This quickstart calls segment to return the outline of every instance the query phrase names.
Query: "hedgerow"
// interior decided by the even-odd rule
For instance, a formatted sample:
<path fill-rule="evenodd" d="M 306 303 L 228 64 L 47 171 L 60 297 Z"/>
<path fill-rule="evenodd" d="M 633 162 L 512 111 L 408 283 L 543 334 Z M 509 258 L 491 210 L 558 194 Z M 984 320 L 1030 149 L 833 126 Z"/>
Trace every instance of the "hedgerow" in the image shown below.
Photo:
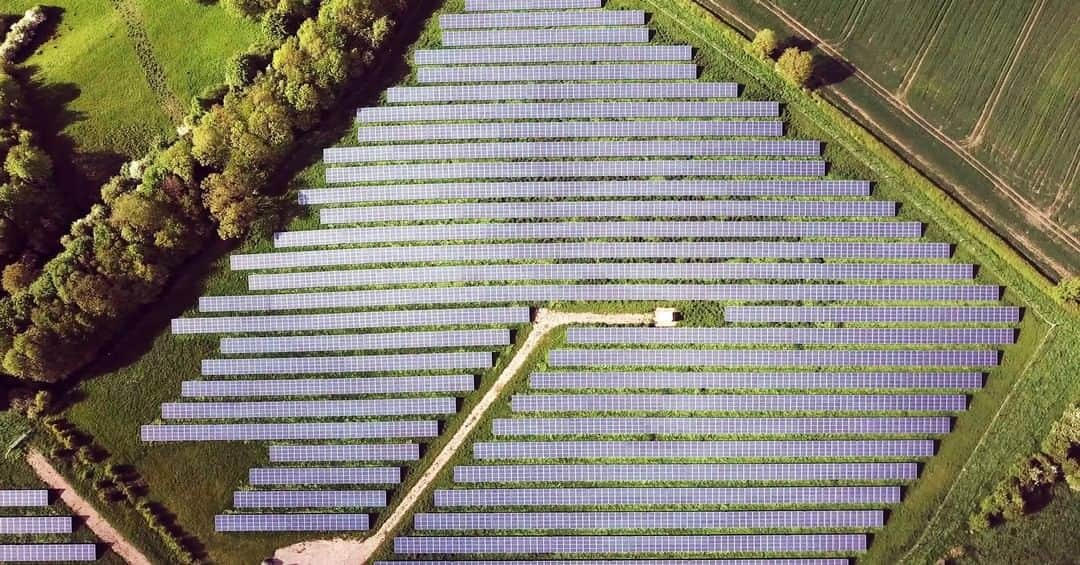
<path fill-rule="evenodd" d="M 47 263 L 27 289 L 0 300 L 0 346 L 4 371 L 21 378 L 51 382 L 63 378 L 90 361 L 126 320 L 157 299 L 176 269 L 215 238 L 242 238 L 266 200 L 262 192 L 296 146 L 297 137 L 315 127 L 326 111 L 338 103 L 345 84 L 369 71 L 407 4 L 401 0 L 326 0 L 315 17 L 307 20 L 273 52 L 270 64 L 245 87 L 233 88 L 199 117 L 184 137 L 153 151 L 104 185 L 100 202 L 61 239 L 62 251 Z"/>
<path fill-rule="evenodd" d="M 8 32 L 0 46 L 0 62 L 11 63 L 24 48 L 28 46 L 33 39 L 36 29 L 48 18 L 42 6 L 38 5 L 33 7 L 25 12 L 22 18 L 15 23 Z"/>

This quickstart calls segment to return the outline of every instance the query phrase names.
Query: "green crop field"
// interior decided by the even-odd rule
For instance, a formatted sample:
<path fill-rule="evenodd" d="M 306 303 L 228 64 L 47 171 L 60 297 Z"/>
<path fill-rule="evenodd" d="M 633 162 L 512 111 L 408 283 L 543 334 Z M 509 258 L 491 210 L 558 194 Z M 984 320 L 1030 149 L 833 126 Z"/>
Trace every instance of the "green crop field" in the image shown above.
<path fill-rule="evenodd" d="M 828 44 L 866 76 L 847 76 L 850 72 L 826 68 L 824 94 L 925 171 L 1042 268 L 1056 277 L 1080 272 L 1080 119 L 1075 110 L 1080 99 L 1080 69 L 1074 63 L 1080 53 L 1079 4 L 1065 0 L 894 2 L 886 0 L 780 0 L 762 3 L 755 0 L 700 0 L 701 4 L 747 33 L 761 27 L 775 28 L 782 37 L 793 35 Z M 796 30 L 779 16 L 791 17 L 809 31 Z"/>

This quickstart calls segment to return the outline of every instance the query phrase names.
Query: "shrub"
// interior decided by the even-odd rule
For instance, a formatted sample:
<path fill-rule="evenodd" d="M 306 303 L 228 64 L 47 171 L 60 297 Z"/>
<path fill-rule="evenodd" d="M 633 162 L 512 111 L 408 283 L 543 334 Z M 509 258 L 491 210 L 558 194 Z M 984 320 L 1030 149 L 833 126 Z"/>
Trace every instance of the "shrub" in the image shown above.
<path fill-rule="evenodd" d="M 0 60 L 10 63 L 14 61 L 19 52 L 32 41 L 35 30 L 47 19 L 44 9 L 40 5 L 27 10 L 21 19 L 11 27 L 0 47 Z"/>
<path fill-rule="evenodd" d="M 1055 295 L 1060 301 L 1076 305 L 1080 303 L 1080 277 L 1065 277 L 1059 281 L 1055 288 Z"/>
<path fill-rule="evenodd" d="M 813 71 L 813 56 L 808 52 L 803 51 L 796 47 L 791 47 L 786 49 L 776 62 L 776 68 L 780 74 L 790 81 L 797 85 L 804 87 L 808 85 Z"/>
<path fill-rule="evenodd" d="M 1 280 L 3 290 L 9 294 L 15 294 L 25 291 L 36 278 L 39 273 L 38 269 L 34 266 L 31 261 L 23 260 L 19 260 L 4 267 Z"/>
<path fill-rule="evenodd" d="M 757 31 L 752 41 L 746 47 L 749 52 L 762 58 L 769 58 L 779 45 L 774 31 L 767 28 L 763 28 Z"/>
<path fill-rule="evenodd" d="M 1071 489 L 1075 491 L 1080 491 L 1080 403 L 1074 403 L 1066 409 L 1061 419 L 1053 424 L 1050 431 L 1042 444 L 1042 450 L 1060 466 L 1062 475 Z"/>
<path fill-rule="evenodd" d="M 222 5 L 227 9 L 246 17 L 257 18 L 267 11 L 273 8 L 275 4 L 275 0 L 221 0 Z"/>

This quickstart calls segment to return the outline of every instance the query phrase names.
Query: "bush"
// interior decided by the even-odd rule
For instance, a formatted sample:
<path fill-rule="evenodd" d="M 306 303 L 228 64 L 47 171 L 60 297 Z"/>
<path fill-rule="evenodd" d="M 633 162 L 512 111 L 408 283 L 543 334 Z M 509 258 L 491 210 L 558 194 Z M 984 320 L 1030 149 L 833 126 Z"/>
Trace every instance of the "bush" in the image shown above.
<path fill-rule="evenodd" d="M 1066 277 L 1059 281 L 1055 288 L 1055 294 L 1059 301 L 1075 305 L 1080 304 L 1080 277 Z"/>
<path fill-rule="evenodd" d="M 27 10 L 21 19 L 14 24 L 8 32 L 3 42 L 0 46 L 0 61 L 9 63 L 14 61 L 19 52 L 32 41 L 35 30 L 47 19 L 44 9 L 40 5 Z"/>
<path fill-rule="evenodd" d="M 29 260 L 21 260 L 10 264 L 3 268 L 2 279 L 2 289 L 9 294 L 16 294 L 24 291 L 28 289 L 31 283 L 35 280 L 39 273 L 38 269 Z"/>
<path fill-rule="evenodd" d="M 767 28 L 762 28 L 756 32 L 753 41 L 746 46 L 747 51 L 762 58 L 769 58 L 779 45 L 774 31 Z"/>
<path fill-rule="evenodd" d="M 1075 491 L 1080 491 L 1080 403 L 1075 403 L 1067 408 L 1061 419 L 1053 424 L 1049 433 L 1042 445 L 1042 450 L 1060 466 L 1062 475 L 1071 489 Z"/>
<path fill-rule="evenodd" d="M 221 0 L 222 5 L 227 9 L 243 16 L 252 18 L 256 18 L 274 7 L 276 0 Z"/>
<path fill-rule="evenodd" d="M 808 85 L 813 71 L 813 57 L 809 52 L 805 52 L 796 47 L 792 47 L 785 50 L 776 63 L 776 68 L 779 73 L 794 84 L 804 87 Z"/>

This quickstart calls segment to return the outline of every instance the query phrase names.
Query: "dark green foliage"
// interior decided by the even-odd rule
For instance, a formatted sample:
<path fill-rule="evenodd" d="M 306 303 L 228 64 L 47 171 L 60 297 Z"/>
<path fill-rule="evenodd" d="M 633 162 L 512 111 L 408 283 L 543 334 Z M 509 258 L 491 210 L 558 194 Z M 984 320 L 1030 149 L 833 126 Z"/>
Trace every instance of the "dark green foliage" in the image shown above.
<path fill-rule="evenodd" d="M 274 7 L 275 0 L 221 0 L 221 4 L 228 9 L 234 12 L 247 17 L 256 18 Z"/>
<path fill-rule="evenodd" d="M 1075 305 L 1080 304 L 1080 277 L 1067 277 L 1060 280 L 1055 289 L 1058 299 L 1064 302 Z"/>

